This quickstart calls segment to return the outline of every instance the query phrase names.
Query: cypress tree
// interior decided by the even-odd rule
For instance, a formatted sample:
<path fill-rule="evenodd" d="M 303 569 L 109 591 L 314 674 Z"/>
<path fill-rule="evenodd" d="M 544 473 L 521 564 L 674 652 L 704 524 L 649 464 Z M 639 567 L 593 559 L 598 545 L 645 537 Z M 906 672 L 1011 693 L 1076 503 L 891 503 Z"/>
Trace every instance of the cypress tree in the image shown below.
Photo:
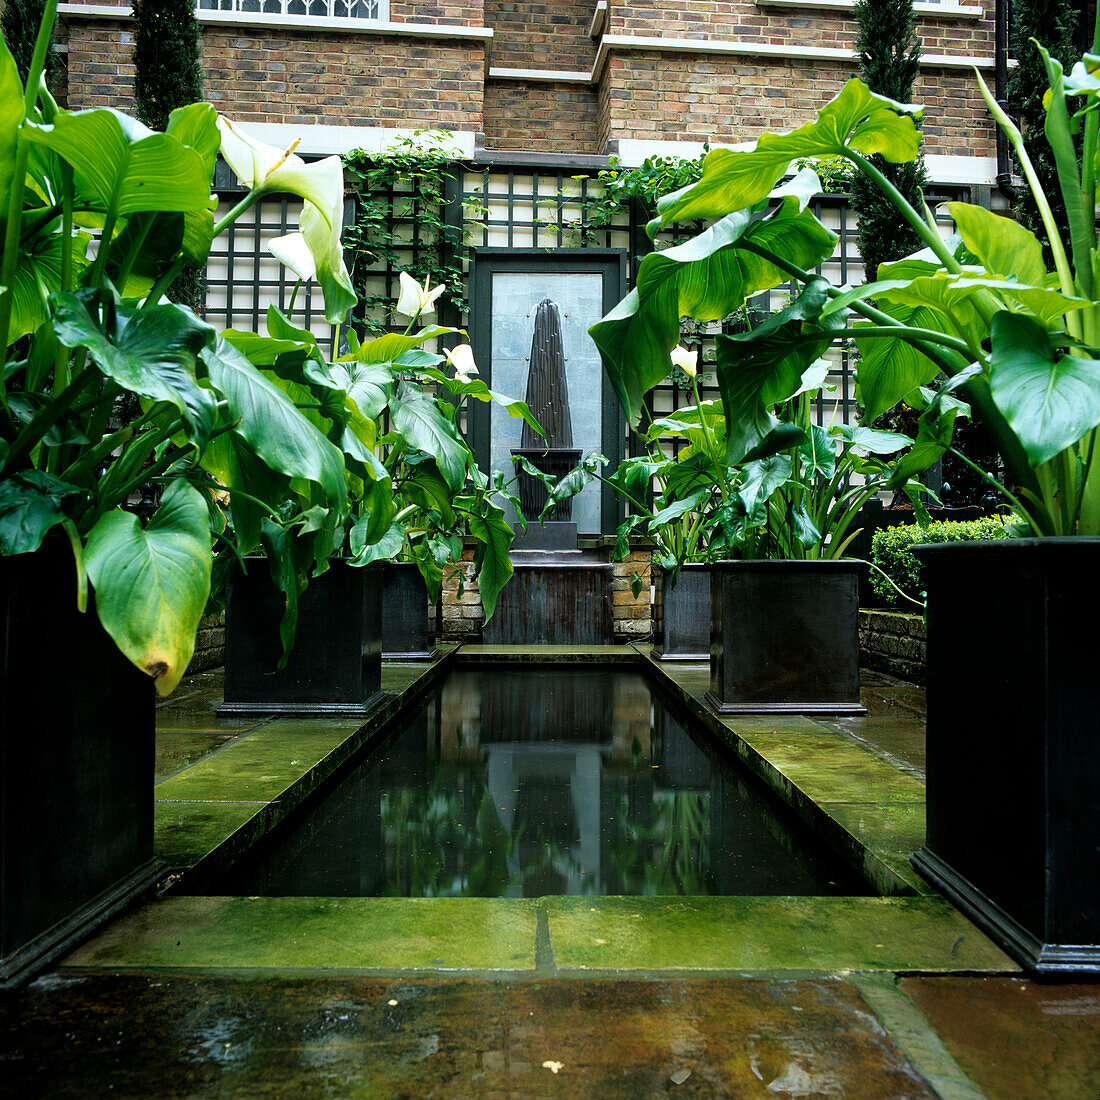
<path fill-rule="evenodd" d="M 164 131 L 172 110 L 203 99 L 203 83 L 199 46 L 199 30 L 194 9 L 194 0 L 131 0 L 135 24 L 133 59 L 135 67 L 135 112 L 139 120 L 152 129 Z M 204 273 L 197 268 L 186 267 L 168 289 L 167 297 L 200 312 L 204 301 L 205 282 Z"/>
<path fill-rule="evenodd" d="M 138 119 L 150 128 L 163 131 L 172 110 L 202 100 L 203 82 L 199 51 L 199 34 L 193 0 L 132 0 L 135 23 L 133 60 L 135 65 L 135 105 Z"/>
<path fill-rule="evenodd" d="M 1079 14 L 1074 0 L 1014 0 L 1010 42 L 1011 52 L 1019 64 L 1009 72 L 1007 92 L 1011 110 L 1020 116 L 1026 151 L 1035 168 L 1058 225 L 1067 227 L 1065 206 L 1057 180 L 1054 158 L 1043 131 L 1044 113 L 1042 99 L 1048 85 L 1047 74 L 1040 55 L 1031 38 L 1041 42 L 1068 72 L 1079 55 L 1074 41 Z M 1014 201 L 1014 213 L 1017 219 L 1047 244 L 1047 235 L 1029 188 L 1023 187 Z M 1068 227 L 1063 234 L 1069 252 Z M 1054 263 L 1046 248 L 1048 267 Z"/>
<path fill-rule="evenodd" d="M 853 13 L 859 24 L 856 45 L 861 77 L 874 92 L 904 103 L 911 102 L 919 67 L 920 47 L 915 31 L 912 0 L 857 0 Z M 895 206 L 865 176 L 856 171 L 851 186 L 852 206 L 857 218 L 857 239 L 868 282 L 875 279 L 879 264 L 902 258 L 920 249 L 921 241 L 913 229 L 902 220 Z M 890 164 L 877 154 L 871 159 L 908 201 L 920 211 L 922 202 L 920 193 L 926 182 L 923 153 L 913 162 L 898 165 Z"/>
<path fill-rule="evenodd" d="M 20 78 L 25 84 L 29 70 L 34 48 L 45 7 L 45 0 L 7 0 L 0 17 L 0 30 L 17 66 Z M 59 61 L 54 48 L 54 39 L 52 29 L 46 58 L 45 71 L 48 85 L 52 85 L 60 69 Z"/>

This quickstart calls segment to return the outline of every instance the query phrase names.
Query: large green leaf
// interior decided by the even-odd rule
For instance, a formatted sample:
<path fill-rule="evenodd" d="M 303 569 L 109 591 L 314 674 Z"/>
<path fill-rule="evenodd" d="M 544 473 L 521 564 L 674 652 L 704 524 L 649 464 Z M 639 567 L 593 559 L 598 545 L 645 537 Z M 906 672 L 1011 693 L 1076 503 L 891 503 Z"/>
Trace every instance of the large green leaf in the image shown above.
<path fill-rule="evenodd" d="M 823 278 L 813 278 L 796 300 L 749 332 L 719 337 L 716 342 L 716 373 L 726 415 L 727 431 L 727 461 L 732 464 L 740 461 L 778 427 L 779 422 L 772 412 L 773 407 L 799 391 L 805 371 L 847 326 L 844 313 L 832 313 L 822 319 L 822 310 L 828 299 L 828 284 Z"/>
<path fill-rule="evenodd" d="M 751 517 L 762 508 L 779 488 L 786 484 L 792 473 L 792 461 L 789 455 L 776 455 L 769 458 L 744 464 L 739 491 L 746 513 Z"/>
<path fill-rule="evenodd" d="M 813 268 L 831 254 L 837 238 L 805 208 L 813 184 L 802 174 L 795 194 L 785 187 L 778 207 L 762 218 L 745 209 L 729 215 L 687 243 L 646 256 L 640 267 L 636 288 L 608 315 L 589 330 L 620 403 L 632 424 L 638 423 L 646 394 L 671 372 L 670 352 L 680 340 L 679 318 L 686 315 L 702 321 L 720 319 L 742 306 L 749 296 L 777 286 L 789 276 L 766 259 L 741 247 L 748 243 L 773 251 L 802 268 Z"/>
<path fill-rule="evenodd" d="M 701 180 L 660 200 L 658 204 L 662 227 L 676 221 L 722 217 L 733 211 L 752 206 L 767 196 L 795 159 L 838 156 L 850 149 L 863 154 L 880 153 L 888 162 L 899 163 L 916 159 L 921 136 L 915 125 L 921 114 L 920 106 L 901 104 L 872 92 L 861 80 L 852 77 L 838 95 L 819 112 L 817 119 L 788 134 L 763 134 L 752 150 L 715 149 L 706 156 Z"/>
<path fill-rule="evenodd" d="M 990 384 L 994 402 L 1018 436 L 1031 466 L 1037 467 L 1067 448 L 1100 423 L 1100 361 L 1058 353 L 1044 327 L 1026 316 L 999 311 L 994 317 L 991 325 Z"/>
<path fill-rule="evenodd" d="M 231 416 L 237 425 L 236 431 L 254 452 L 274 471 L 316 484 L 323 491 L 326 505 L 339 511 L 345 510 L 347 495 L 346 478 L 340 452 L 301 412 L 278 386 L 256 369 L 246 357 L 224 340 L 219 339 L 217 346 L 204 349 L 202 356 L 213 385 L 226 396 Z"/>
<path fill-rule="evenodd" d="M 479 542 L 474 561 L 478 586 L 486 621 L 492 618 L 500 592 L 513 574 L 509 553 L 514 537 L 514 531 L 505 521 L 503 510 L 487 500 L 483 500 L 479 511 L 463 509 L 471 533 Z"/>
<path fill-rule="evenodd" d="M 196 213 L 211 208 L 210 178 L 201 153 L 166 133 L 155 133 L 130 117 L 108 108 L 59 113 L 52 125 L 27 125 L 28 139 L 48 147 L 73 166 L 77 203 L 99 211 L 110 211 L 123 216 L 140 212 L 174 211 L 181 213 Z"/>
<path fill-rule="evenodd" d="M 168 694 L 180 680 L 193 654 L 196 631 L 210 591 L 212 556 L 207 504 L 202 494 L 180 479 L 167 486 L 160 506 L 145 530 L 134 514 L 115 510 L 101 517 L 88 536 L 85 561 L 96 595 L 96 608 L 102 624 L 125 655 L 140 669 L 154 678 L 159 694 Z"/>
<path fill-rule="evenodd" d="M 395 391 L 394 379 L 390 369 L 384 363 L 369 363 L 349 361 L 341 361 L 331 365 L 331 375 L 335 384 L 339 385 L 353 402 L 362 416 L 372 420 L 382 415 Z"/>
<path fill-rule="evenodd" d="M 449 378 L 443 371 L 432 368 L 424 368 L 420 373 L 436 381 L 448 392 L 456 396 L 466 396 L 471 397 L 483 403 L 495 403 L 512 418 L 524 420 L 540 437 L 545 435 L 543 428 L 535 418 L 525 402 L 492 390 L 480 379 Z"/>
<path fill-rule="evenodd" d="M 184 307 L 169 304 L 134 310 L 109 299 L 103 301 L 104 324 L 100 325 L 87 309 L 94 291 L 79 294 L 61 293 L 54 297 L 54 328 L 58 338 L 67 348 L 84 347 L 100 370 L 123 388 L 149 400 L 169 402 L 180 410 L 188 437 L 201 449 L 209 439 L 216 419 L 216 396 L 197 382 L 195 369 L 198 352 L 215 338 L 214 329 Z"/>
<path fill-rule="evenodd" d="M 19 128 L 24 119 L 24 92 L 16 64 L 6 44 L 0 35 L 0 205 L 0 210 L 7 210 L 14 169 L 15 153 Z"/>
<path fill-rule="evenodd" d="M 1043 259 L 1042 246 L 1035 235 L 1018 222 L 969 203 L 951 202 L 947 207 L 966 246 L 989 272 L 1016 279 L 1023 284 L 1042 285 L 1047 273 Z"/>
<path fill-rule="evenodd" d="M 20 337 L 36 331 L 49 315 L 48 296 L 61 289 L 61 272 L 64 240 L 59 232 L 39 232 L 30 240 L 24 239 L 21 243 L 13 287 L 12 313 L 9 330 L 9 341 L 13 342 Z M 75 278 L 88 266 L 87 251 L 91 238 L 89 234 L 77 232 L 72 237 L 72 267 Z M 55 230 L 60 224 L 59 218 L 52 226 Z"/>
<path fill-rule="evenodd" d="M 902 400 L 910 393 L 935 378 L 940 372 L 940 366 L 902 338 L 878 337 L 860 337 L 860 328 L 867 326 L 856 323 L 853 327 L 853 335 L 861 356 L 856 375 L 859 398 L 864 406 L 864 420 L 869 423 Z M 884 309 L 903 326 L 939 331 L 951 330 L 949 335 L 958 335 L 940 311 L 926 307 L 914 308 L 897 304 Z"/>
<path fill-rule="evenodd" d="M 432 456 L 448 485 L 454 490 L 459 490 L 465 482 L 468 465 L 472 456 L 467 445 L 452 422 L 443 414 L 432 397 L 423 393 L 410 383 L 401 383 L 397 396 L 391 404 L 391 415 L 395 429 L 404 437 L 408 444 Z"/>
<path fill-rule="evenodd" d="M 82 490 L 46 473 L 34 469 L 0 480 L 0 555 L 13 555 L 33 552 L 39 549 L 45 536 L 52 528 L 66 520 L 66 505 L 80 495 Z"/>
<path fill-rule="evenodd" d="M 344 356 L 341 361 L 352 360 L 362 363 L 392 364 L 403 355 L 429 341 L 445 335 L 459 334 L 463 330 L 436 325 L 430 325 L 412 334 L 388 333 L 362 344 L 354 351 Z"/>

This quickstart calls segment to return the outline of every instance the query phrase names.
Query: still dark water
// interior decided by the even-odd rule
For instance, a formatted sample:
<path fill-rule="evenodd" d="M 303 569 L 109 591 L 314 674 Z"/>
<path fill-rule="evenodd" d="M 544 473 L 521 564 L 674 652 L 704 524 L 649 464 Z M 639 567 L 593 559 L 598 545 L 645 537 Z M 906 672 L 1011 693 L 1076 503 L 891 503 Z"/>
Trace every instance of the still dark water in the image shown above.
<path fill-rule="evenodd" d="M 251 895 L 347 896 L 740 895 L 868 894 L 868 886 L 771 801 L 690 734 L 640 674 L 622 671 L 559 668 L 535 671 L 500 669 L 451 672 L 405 729 L 380 745 L 318 804 L 270 843 L 235 866 L 215 892 Z"/>

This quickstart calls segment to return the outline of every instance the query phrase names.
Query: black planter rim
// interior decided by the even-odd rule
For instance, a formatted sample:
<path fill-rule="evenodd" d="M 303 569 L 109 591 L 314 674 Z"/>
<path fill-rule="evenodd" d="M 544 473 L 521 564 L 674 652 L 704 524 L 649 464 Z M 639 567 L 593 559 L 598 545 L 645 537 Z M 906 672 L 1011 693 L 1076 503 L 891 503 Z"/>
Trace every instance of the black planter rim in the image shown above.
<path fill-rule="evenodd" d="M 808 572 L 851 572 L 866 568 L 868 563 L 859 558 L 842 558 L 840 559 L 723 559 L 709 564 L 706 568 L 719 572 L 735 573 L 740 572 L 781 572 L 790 573 L 804 570 Z"/>
<path fill-rule="evenodd" d="M 911 547 L 912 552 L 921 560 L 947 556 L 953 554 L 961 554 L 974 559 L 1014 555 L 1022 559 L 1041 559 L 1054 555 L 1062 557 L 1072 554 L 1096 554 L 1100 549 L 1100 536 L 1053 536 L 1040 538 L 1036 537 L 974 540 L 938 543 L 918 543 Z"/>

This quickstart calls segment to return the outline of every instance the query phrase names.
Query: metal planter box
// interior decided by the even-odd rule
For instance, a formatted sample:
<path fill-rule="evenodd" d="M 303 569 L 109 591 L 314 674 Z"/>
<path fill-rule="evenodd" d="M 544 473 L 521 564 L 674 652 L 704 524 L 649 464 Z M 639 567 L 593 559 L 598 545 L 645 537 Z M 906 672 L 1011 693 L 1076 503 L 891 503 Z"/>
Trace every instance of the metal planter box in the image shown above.
<path fill-rule="evenodd" d="M 238 574 L 227 588 L 225 690 L 219 714 L 335 715 L 366 716 L 380 700 L 382 572 L 378 565 L 356 568 L 339 559 L 332 562 L 327 572 L 312 581 L 299 601 L 296 639 L 285 668 L 276 670 L 280 654 L 279 624 L 283 598 L 271 581 L 265 559 L 251 559 L 248 574 Z"/>
<path fill-rule="evenodd" d="M 711 686 L 705 699 L 717 712 L 725 714 L 808 714 L 857 715 L 865 713 L 859 697 L 858 578 L 864 563 L 850 559 L 834 560 L 762 560 L 722 561 L 711 565 Z"/>
<path fill-rule="evenodd" d="M 154 692 L 152 681 L 123 657 L 90 608 L 84 615 L 76 611 L 72 556 L 67 544 L 31 554 L 0 558 L 0 882 L 0 990 L 17 986 L 50 964 L 154 883 L 160 866 L 153 856 Z"/>
<path fill-rule="evenodd" d="M 1097 674 L 1097 649 L 1089 633 L 1100 611 L 1100 538 L 1002 540 L 917 547 L 927 581 L 927 833 L 925 846 L 913 856 L 914 866 L 978 925 L 1026 966 L 1045 973 L 1100 972 L 1100 806 L 1096 790 L 1100 769 L 1100 678 Z"/>

